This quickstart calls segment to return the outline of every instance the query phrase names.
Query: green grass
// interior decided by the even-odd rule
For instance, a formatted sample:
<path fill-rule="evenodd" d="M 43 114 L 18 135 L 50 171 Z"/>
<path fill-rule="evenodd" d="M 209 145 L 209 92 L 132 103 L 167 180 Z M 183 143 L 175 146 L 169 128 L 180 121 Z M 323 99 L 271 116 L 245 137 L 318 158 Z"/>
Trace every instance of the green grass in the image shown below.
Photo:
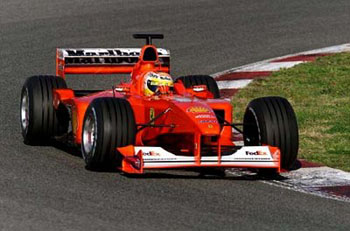
<path fill-rule="evenodd" d="M 244 111 L 246 106 L 253 98 L 265 96 L 281 96 L 287 98 L 290 102 L 295 110 L 298 122 L 300 138 L 300 146 L 298 158 L 320 163 L 343 170 L 350 171 L 350 53 L 344 53 L 331 56 L 323 57 L 318 59 L 314 62 L 310 63 L 301 64 L 289 69 L 284 69 L 275 73 L 269 78 L 255 80 L 245 88 L 239 91 L 232 99 L 232 103 L 234 107 L 234 121 L 242 121 Z"/>

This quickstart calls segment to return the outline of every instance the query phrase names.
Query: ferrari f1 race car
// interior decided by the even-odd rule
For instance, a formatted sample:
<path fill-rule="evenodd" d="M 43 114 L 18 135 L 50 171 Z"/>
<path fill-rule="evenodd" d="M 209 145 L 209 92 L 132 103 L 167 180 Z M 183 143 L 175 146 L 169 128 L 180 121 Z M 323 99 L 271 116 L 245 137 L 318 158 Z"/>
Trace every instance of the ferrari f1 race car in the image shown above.
<path fill-rule="evenodd" d="M 130 174 L 141 174 L 147 169 L 178 168 L 229 168 L 233 167 L 268 170 L 279 173 L 283 169 L 290 169 L 296 160 L 298 149 L 298 130 L 295 114 L 289 102 L 282 97 L 265 97 L 252 100 L 247 107 L 242 123 L 232 123 L 233 106 L 226 99 L 220 99 L 220 93 L 216 81 L 209 75 L 192 75 L 179 77 L 174 80 L 170 74 L 170 54 L 168 50 L 157 48 L 151 42 L 155 39 L 164 39 L 162 34 L 134 34 L 135 39 L 146 39 L 146 44 L 140 49 L 133 48 L 87 49 L 57 49 L 56 66 L 56 76 L 42 75 L 29 77 L 22 88 L 20 110 L 22 134 L 26 144 L 41 144 L 54 139 L 80 147 L 82 155 L 88 169 L 113 167 Z M 75 90 L 68 88 L 65 80 L 66 76 L 76 74 L 130 74 L 131 82 L 118 84 L 107 90 Z M 243 133 L 244 146 L 236 145 L 232 140 L 233 129 Z"/>

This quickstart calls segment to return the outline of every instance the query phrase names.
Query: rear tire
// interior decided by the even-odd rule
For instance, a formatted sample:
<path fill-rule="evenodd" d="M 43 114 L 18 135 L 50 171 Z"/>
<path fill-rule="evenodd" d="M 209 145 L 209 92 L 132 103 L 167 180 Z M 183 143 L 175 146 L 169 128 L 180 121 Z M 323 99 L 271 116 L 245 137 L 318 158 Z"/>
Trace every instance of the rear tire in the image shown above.
<path fill-rule="evenodd" d="M 21 94 L 20 112 L 22 135 L 26 144 L 35 144 L 44 143 L 54 136 L 62 134 L 66 129 L 64 124 L 60 123 L 57 112 L 53 106 L 53 89 L 63 89 L 67 88 L 65 80 L 59 77 L 53 76 L 43 75 L 41 76 L 32 76 L 27 79 L 23 86 Z"/>
<path fill-rule="evenodd" d="M 130 104 L 127 100 L 120 98 L 97 98 L 91 102 L 85 114 L 84 118 L 82 136 L 82 141 L 81 145 L 82 155 L 88 169 L 94 170 L 118 165 L 121 160 L 121 155 L 117 152 L 116 148 L 134 144 L 135 142 L 136 130 L 136 125 L 133 111 Z"/>
<path fill-rule="evenodd" d="M 252 100 L 248 105 L 245 112 L 244 119 L 243 136 L 245 145 L 249 146 L 268 145 L 274 146 L 279 148 L 281 152 L 281 168 L 288 170 L 292 168 L 297 158 L 299 143 L 298 136 L 298 129 L 296 117 L 293 109 L 289 102 L 285 98 L 277 97 L 264 97 Z"/>
<path fill-rule="evenodd" d="M 186 76 L 178 77 L 175 81 L 175 82 L 182 81 L 186 89 L 192 88 L 192 86 L 199 85 L 206 85 L 208 90 L 213 94 L 214 98 L 220 98 L 220 94 L 218 86 L 216 82 L 213 78 L 213 77 L 206 75 L 189 75 L 191 76 Z"/>

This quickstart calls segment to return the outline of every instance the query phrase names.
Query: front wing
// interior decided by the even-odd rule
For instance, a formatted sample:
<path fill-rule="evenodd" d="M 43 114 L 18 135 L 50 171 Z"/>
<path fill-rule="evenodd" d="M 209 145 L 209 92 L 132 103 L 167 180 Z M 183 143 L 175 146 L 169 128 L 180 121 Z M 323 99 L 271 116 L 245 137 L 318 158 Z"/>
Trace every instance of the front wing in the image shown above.
<path fill-rule="evenodd" d="M 239 147 L 237 151 L 227 155 L 217 156 L 181 156 L 171 153 L 160 147 L 138 146 L 129 146 L 116 149 L 124 156 L 120 169 L 124 172 L 131 173 L 143 173 L 145 169 L 179 168 L 200 167 L 223 167 L 227 168 L 231 167 L 244 168 L 272 168 L 280 172 L 281 168 L 280 159 L 280 151 L 278 148 L 270 146 L 245 146 Z"/>

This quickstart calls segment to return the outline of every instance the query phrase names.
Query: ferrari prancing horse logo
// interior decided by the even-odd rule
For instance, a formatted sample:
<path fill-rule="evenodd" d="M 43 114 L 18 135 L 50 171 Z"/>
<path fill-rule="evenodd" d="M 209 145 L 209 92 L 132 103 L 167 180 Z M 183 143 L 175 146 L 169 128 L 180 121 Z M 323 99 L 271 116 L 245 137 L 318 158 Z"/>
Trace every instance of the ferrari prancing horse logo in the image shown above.
<path fill-rule="evenodd" d="M 155 113 L 154 108 L 150 108 L 150 120 L 153 120 L 155 117 Z M 153 122 L 150 124 L 154 124 L 154 120 Z"/>

